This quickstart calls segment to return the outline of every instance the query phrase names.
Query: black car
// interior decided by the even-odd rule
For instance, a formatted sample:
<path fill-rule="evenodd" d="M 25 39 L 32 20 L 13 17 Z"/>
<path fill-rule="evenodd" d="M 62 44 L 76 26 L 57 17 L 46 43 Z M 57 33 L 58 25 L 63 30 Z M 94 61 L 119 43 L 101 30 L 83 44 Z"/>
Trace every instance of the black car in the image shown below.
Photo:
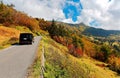
<path fill-rule="evenodd" d="M 32 43 L 34 39 L 34 37 L 32 33 L 21 33 L 20 36 L 19 40 L 19 44 L 32 44 Z"/>

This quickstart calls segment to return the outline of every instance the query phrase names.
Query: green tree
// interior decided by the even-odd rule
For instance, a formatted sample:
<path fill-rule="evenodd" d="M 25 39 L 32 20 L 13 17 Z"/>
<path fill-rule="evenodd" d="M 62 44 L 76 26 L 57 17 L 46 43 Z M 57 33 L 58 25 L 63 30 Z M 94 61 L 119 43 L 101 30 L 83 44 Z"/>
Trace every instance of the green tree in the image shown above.
<path fill-rule="evenodd" d="M 55 22 L 53 18 L 51 25 L 48 27 L 48 31 L 52 37 L 53 36 L 56 34 L 56 27 L 57 29 Z"/>
<path fill-rule="evenodd" d="M 61 37 L 66 36 L 68 35 L 68 33 L 65 29 L 65 27 L 60 24 L 58 26 L 54 20 L 53 18 L 51 25 L 48 27 L 48 32 L 49 32 L 51 36 L 63 36 Z"/>
<path fill-rule="evenodd" d="M 107 61 L 110 53 L 110 49 L 109 46 L 103 45 L 102 47 L 101 45 L 100 51 L 103 53 L 104 57 L 103 56 L 104 60 L 102 61 Z"/>
<path fill-rule="evenodd" d="M 75 48 L 80 47 L 81 47 L 83 51 L 84 49 L 84 45 L 82 41 L 79 37 L 75 36 L 71 39 L 73 40 L 72 43 L 74 44 Z"/>

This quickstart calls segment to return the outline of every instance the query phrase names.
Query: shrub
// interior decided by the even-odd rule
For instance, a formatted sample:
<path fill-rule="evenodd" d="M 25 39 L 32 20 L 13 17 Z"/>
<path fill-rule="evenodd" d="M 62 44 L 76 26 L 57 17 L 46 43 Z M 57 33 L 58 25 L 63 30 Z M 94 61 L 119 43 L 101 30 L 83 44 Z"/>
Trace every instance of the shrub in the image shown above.
<path fill-rule="evenodd" d="M 102 45 L 99 49 L 97 53 L 96 51 L 96 55 L 95 58 L 101 61 L 106 62 L 107 62 L 108 59 L 111 52 L 110 49 L 110 47 L 105 45 Z"/>
<path fill-rule="evenodd" d="M 65 69 L 61 69 L 59 66 L 55 65 L 51 65 L 50 63 L 46 63 L 45 67 L 46 65 L 45 69 L 46 68 L 44 75 L 44 78 L 69 78 L 69 77 L 66 70 Z"/>

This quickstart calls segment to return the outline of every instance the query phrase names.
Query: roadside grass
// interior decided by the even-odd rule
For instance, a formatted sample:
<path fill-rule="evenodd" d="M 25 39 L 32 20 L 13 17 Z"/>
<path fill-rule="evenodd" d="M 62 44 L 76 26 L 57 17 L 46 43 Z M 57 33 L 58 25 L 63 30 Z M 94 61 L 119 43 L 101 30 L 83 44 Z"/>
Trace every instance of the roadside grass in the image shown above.
<path fill-rule="evenodd" d="M 57 43 L 48 37 L 44 38 L 45 45 L 44 43 L 45 51 L 45 60 L 46 58 L 45 66 L 45 70 L 44 77 L 47 78 L 69 78 L 69 75 L 67 71 L 64 67 L 64 62 L 66 62 L 66 57 L 64 56 L 64 52 L 67 51 L 67 48 L 62 45 L 58 43 Z M 63 53 L 61 51 L 62 49 Z"/>
<path fill-rule="evenodd" d="M 0 39 L 1 43 L 0 41 L 0 50 L 10 46 L 9 44 L 6 44 L 9 39 L 10 38 L 4 37 L 1 38 L 0 36 L 1 41 Z"/>
<path fill-rule="evenodd" d="M 31 67 L 28 69 L 27 78 L 40 78 L 41 70 L 41 64 L 40 60 L 36 59 Z"/>
<path fill-rule="evenodd" d="M 19 43 L 19 37 L 20 33 L 27 33 L 25 32 L 30 33 L 31 33 L 35 36 L 37 35 L 34 33 L 28 28 L 24 26 L 16 26 L 6 27 L 2 25 L 0 25 L 0 49 L 3 49 L 15 44 Z"/>
<path fill-rule="evenodd" d="M 42 40 L 41 40 L 39 48 L 36 59 L 34 63 L 30 69 L 31 70 L 29 74 L 28 78 L 40 78 L 41 72 L 41 55 L 42 49 L 44 46 L 45 52 L 45 67 L 44 78 L 115 78 L 117 77 L 116 73 L 110 70 L 106 67 L 100 67 L 95 65 L 98 64 L 103 64 L 103 63 L 92 59 L 86 56 L 86 57 L 77 58 L 73 56 L 68 53 L 68 49 L 64 46 L 58 43 L 53 40 L 48 36 L 42 36 Z"/>
<path fill-rule="evenodd" d="M 14 28 L 18 30 L 22 33 L 27 33 L 25 32 L 29 33 L 32 33 L 32 31 L 28 28 L 24 26 L 15 26 Z"/>
<path fill-rule="evenodd" d="M 18 29 L 8 27 L 2 26 L 0 26 L 0 36 L 5 37 L 11 38 L 12 37 L 17 37 L 18 39 L 20 31 L 16 30 Z"/>
<path fill-rule="evenodd" d="M 8 47 L 15 43 L 19 42 L 18 41 L 20 31 L 15 29 L 16 28 L 12 28 L 6 27 L 1 25 L 0 28 L 0 49 L 3 49 Z"/>
<path fill-rule="evenodd" d="M 41 70 L 41 56 L 42 52 L 41 54 L 42 48 L 42 40 L 41 40 L 39 45 L 35 59 L 33 63 L 28 69 L 27 78 L 40 78 Z"/>
<path fill-rule="evenodd" d="M 3 49 L 4 47 L 0 45 L 0 49 Z"/>
<path fill-rule="evenodd" d="M 15 37 L 11 37 L 13 38 L 8 38 L 4 40 L 4 41 L 0 43 L 0 50 L 11 46 L 12 45 L 18 44 L 19 43 L 19 39 Z"/>
<path fill-rule="evenodd" d="M 117 77 L 117 73 L 116 73 L 112 71 L 109 68 L 105 67 L 100 67 L 95 65 L 98 64 L 103 64 L 103 62 L 100 62 L 96 60 L 94 60 L 89 57 L 85 57 L 77 58 L 69 54 L 67 48 L 64 46 L 58 43 L 57 43 L 51 39 L 50 38 L 46 38 L 45 37 L 44 42 L 46 42 L 46 44 L 44 44 L 45 48 L 45 54 L 46 62 L 45 66 L 46 64 L 45 78 L 50 78 L 49 72 L 52 76 L 51 78 L 57 78 L 55 77 L 62 78 L 115 78 Z M 58 72 L 55 72 L 56 71 Z"/>

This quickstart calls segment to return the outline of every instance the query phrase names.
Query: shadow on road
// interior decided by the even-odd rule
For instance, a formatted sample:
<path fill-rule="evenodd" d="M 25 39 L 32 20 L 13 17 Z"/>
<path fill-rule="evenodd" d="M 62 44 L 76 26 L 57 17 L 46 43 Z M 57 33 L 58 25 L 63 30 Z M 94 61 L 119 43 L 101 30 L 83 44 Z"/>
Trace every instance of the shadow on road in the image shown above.
<path fill-rule="evenodd" d="M 28 45 L 33 45 L 31 44 L 26 44 L 28 43 L 24 44 L 15 43 L 11 45 L 13 46 L 17 46 Z"/>
<path fill-rule="evenodd" d="M 19 46 L 21 44 L 17 43 L 14 43 L 11 45 L 15 46 Z"/>

